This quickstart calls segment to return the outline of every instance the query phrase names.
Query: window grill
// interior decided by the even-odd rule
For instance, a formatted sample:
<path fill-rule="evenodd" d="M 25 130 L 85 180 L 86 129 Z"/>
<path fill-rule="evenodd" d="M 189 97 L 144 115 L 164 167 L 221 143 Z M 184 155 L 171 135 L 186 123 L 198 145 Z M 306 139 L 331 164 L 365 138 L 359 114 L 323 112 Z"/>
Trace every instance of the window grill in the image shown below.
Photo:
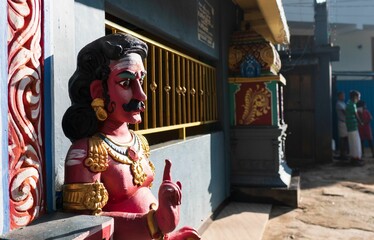
<path fill-rule="evenodd" d="M 143 122 L 134 126 L 136 132 L 143 134 L 147 134 L 163 132 L 173 130 L 179 130 L 179 138 L 186 139 L 186 129 L 198 126 L 212 124 L 217 122 L 216 79 L 216 69 L 211 66 L 178 51 L 143 36 L 106 19 L 106 26 L 112 33 L 119 32 L 124 32 L 132 35 L 142 40 L 147 43 L 149 49 L 147 58 L 144 63 L 145 67 L 147 71 L 147 75 L 144 80 L 143 88 L 148 98 L 145 104 L 146 108 L 143 117 Z"/>

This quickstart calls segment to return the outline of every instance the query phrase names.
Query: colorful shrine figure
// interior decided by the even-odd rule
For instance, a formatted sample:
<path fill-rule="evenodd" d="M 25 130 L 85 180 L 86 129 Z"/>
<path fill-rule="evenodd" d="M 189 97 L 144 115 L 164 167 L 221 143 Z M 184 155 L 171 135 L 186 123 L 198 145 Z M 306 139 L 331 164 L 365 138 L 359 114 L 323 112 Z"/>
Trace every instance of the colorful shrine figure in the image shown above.
<path fill-rule="evenodd" d="M 181 183 L 171 181 L 171 162 L 167 160 L 164 171 L 163 181 L 159 189 L 157 200 L 150 190 L 154 177 L 154 166 L 149 158 L 150 150 L 147 140 L 141 135 L 129 130 L 128 124 L 141 123 L 141 114 L 145 107 L 144 102 L 147 98 L 142 88 L 143 79 L 146 74 L 143 63 L 148 49 L 145 43 L 127 34 L 112 34 L 98 39 L 87 45 L 79 52 L 77 62 L 77 69 L 69 81 L 69 94 L 72 104 L 65 113 L 62 122 L 64 133 L 73 142 L 66 157 L 65 168 L 65 183 L 63 187 L 63 207 L 65 211 L 72 211 L 77 213 L 109 216 L 114 218 L 114 239 L 132 239 L 136 240 L 151 239 L 200 239 L 197 231 L 189 227 L 174 231 L 179 221 L 180 215 L 181 193 Z"/>
<path fill-rule="evenodd" d="M 261 66 L 259 62 L 257 61 L 255 57 L 251 55 L 247 55 L 243 60 L 240 65 L 240 69 L 241 77 L 257 77 L 261 75 Z"/>

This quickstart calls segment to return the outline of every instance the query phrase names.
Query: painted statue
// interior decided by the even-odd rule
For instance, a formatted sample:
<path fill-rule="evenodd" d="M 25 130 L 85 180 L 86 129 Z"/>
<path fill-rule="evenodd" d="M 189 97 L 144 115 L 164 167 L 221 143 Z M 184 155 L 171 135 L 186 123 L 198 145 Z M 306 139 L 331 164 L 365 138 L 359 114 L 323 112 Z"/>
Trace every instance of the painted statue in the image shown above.
<path fill-rule="evenodd" d="M 127 34 L 113 34 L 98 39 L 87 45 L 79 52 L 77 62 L 77 69 L 69 81 L 69 94 L 72 104 L 65 113 L 62 123 L 65 135 L 71 140 L 72 144 L 67 154 L 65 165 L 65 183 L 63 187 L 63 206 L 65 210 L 85 214 L 92 214 L 109 216 L 114 218 L 114 239 L 132 239 L 136 240 L 149 239 L 201 239 L 195 229 L 187 227 L 174 231 L 179 221 L 180 215 L 181 193 L 181 183 L 172 181 L 170 172 L 172 163 L 166 159 L 163 181 L 159 189 L 157 200 L 150 190 L 154 177 L 154 166 L 149 158 L 150 150 L 147 140 L 141 135 L 129 130 L 128 124 L 141 123 L 141 114 L 145 107 L 144 102 L 147 98 L 142 88 L 143 80 L 146 74 L 143 63 L 148 49 L 145 43 Z"/>

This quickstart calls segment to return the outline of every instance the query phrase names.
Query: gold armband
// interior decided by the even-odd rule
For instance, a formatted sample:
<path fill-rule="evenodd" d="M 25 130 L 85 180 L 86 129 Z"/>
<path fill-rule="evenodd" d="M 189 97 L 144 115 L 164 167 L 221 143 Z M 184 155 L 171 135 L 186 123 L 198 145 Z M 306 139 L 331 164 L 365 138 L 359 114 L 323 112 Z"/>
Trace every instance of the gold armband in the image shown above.
<path fill-rule="evenodd" d="M 163 235 L 159 228 L 154 216 L 157 208 L 156 205 L 157 204 L 152 203 L 150 207 L 150 210 L 147 215 L 147 223 L 149 232 L 152 239 L 160 240 L 164 239 L 163 236 Z"/>
<path fill-rule="evenodd" d="M 106 204 L 108 200 L 108 193 L 103 184 L 97 181 L 93 183 L 85 183 L 67 184 L 63 185 L 63 210 L 91 210 L 93 215 L 98 215 L 102 210 L 102 209 Z"/>

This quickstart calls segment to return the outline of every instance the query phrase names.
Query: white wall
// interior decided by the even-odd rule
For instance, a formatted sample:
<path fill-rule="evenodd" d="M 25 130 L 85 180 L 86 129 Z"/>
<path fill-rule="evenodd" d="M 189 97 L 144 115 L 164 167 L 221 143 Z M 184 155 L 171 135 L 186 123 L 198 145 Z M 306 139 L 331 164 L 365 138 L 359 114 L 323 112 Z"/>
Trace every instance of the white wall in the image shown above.
<path fill-rule="evenodd" d="M 374 35 L 374 14 L 371 13 L 374 11 L 374 1 L 370 0 L 342 1 L 340 0 L 327 0 L 327 4 L 330 24 L 330 38 L 333 45 L 340 47 L 340 62 L 332 62 L 332 71 L 373 71 L 372 66 L 372 54 L 373 50 L 371 44 L 371 40 Z M 284 8 L 290 29 L 291 35 L 307 35 L 312 36 L 314 33 L 314 0 L 307 1 L 303 0 L 283 0 Z M 363 77 L 339 77 L 339 79 L 363 79 Z"/>
<path fill-rule="evenodd" d="M 62 1 L 53 1 L 53 28 L 52 32 L 53 36 L 52 40 L 53 48 L 53 86 L 51 86 L 52 92 L 52 141 L 55 141 L 52 145 L 52 158 L 55 164 L 55 186 L 57 191 L 59 191 L 64 180 L 64 162 L 67 151 L 71 144 L 63 133 L 61 124 L 63 115 L 70 105 L 70 101 L 68 93 L 68 82 L 76 68 L 76 58 L 79 51 L 83 46 L 100 37 L 104 36 L 105 32 L 105 23 L 104 0 L 94 1 L 81 0 L 77 1 L 71 0 L 66 0 Z"/>
<path fill-rule="evenodd" d="M 104 0 L 94 0 L 96 1 L 88 0 L 76 0 L 75 3 L 75 55 L 75 59 L 78 53 L 84 46 L 100 37 L 105 36 L 105 26 L 104 22 L 105 18 L 104 4 Z"/>
<path fill-rule="evenodd" d="M 53 65 L 52 69 L 53 81 L 51 88 L 52 120 L 52 133 L 51 137 L 53 142 L 52 147 L 52 160 L 55 164 L 55 179 L 56 190 L 58 190 L 63 183 L 64 163 L 65 156 L 71 142 L 64 136 L 61 125 L 62 117 L 65 110 L 70 106 L 70 102 L 68 94 L 68 81 L 75 69 L 75 21 L 74 0 L 66 0 L 64 1 L 53 1 L 53 18 L 52 35 L 53 35 L 51 44 L 53 45 L 52 50 Z"/>
<path fill-rule="evenodd" d="M 341 50 L 340 55 L 340 62 L 333 62 L 332 66 L 334 71 L 373 71 L 372 66 L 372 54 L 373 50 L 371 44 L 372 38 L 374 38 L 374 31 L 369 31 L 360 30 L 356 31 L 350 32 L 338 35 L 335 42 L 335 45 L 340 46 Z M 362 77 L 357 78 L 362 80 Z M 352 77 L 349 79 L 353 79 Z"/>

